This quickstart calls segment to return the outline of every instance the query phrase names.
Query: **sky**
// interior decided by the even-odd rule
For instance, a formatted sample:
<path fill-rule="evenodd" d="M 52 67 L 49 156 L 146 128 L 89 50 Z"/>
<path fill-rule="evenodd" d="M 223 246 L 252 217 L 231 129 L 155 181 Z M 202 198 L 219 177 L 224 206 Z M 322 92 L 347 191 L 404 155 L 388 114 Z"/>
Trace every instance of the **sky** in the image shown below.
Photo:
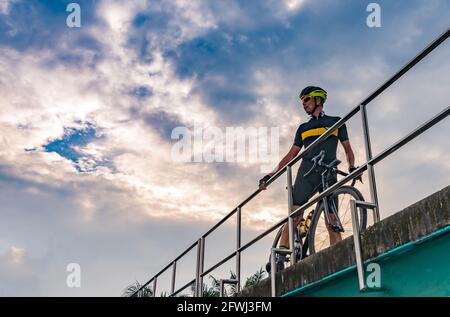
<path fill-rule="evenodd" d="M 278 132 L 276 159 L 282 158 L 292 146 L 297 126 L 308 119 L 298 101 L 299 90 L 308 85 L 319 85 L 328 91 L 325 113 L 335 116 L 344 116 L 448 27 L 450 1 L 377 1 L 381 9 L 381 27 L 369 27 L 367 23 L 369 1 L 253 0 L 240 1 L 202 0 L 144 0 L 50 1 L 0 0 L 0 296 L 120 296 L 127 285 L 148 280 L 257 189 L 258 180 L 265 174 L 261 171 L 262 157 L 250 158 L 250 149 L 243 161 L 180 161 L 173 152 L 180 139 L 173 138 L 174 128 L 185 127 L 194 141 L 206 127 L 224 135 L 227 128 L 276 128 Z M 448 40 L 410 72 L 368 105 L 370 135 L 374 155 L 379 153 L 448 106 L 450 81 L 449 45 Z M 446 119 L 375 166 L 381 217 L 386 217 L 450 184 L 450 123 Z M 284 177 L 280 177 L 272 186 L 243 208 L 243 243 L 247 242 L 287 214 L 287 199 Z M 233 217 L 206 239 L 206 269 L 232 252 L 235 245 L 235 222 Z M 271 237 L 243 252 L 243 278 L 266 264 Z M 356 166 L 366 162 L 360 115 L 356 115 L 347 124 L 350 140 L 356 156 Z M 177 267 L 177 288 L 194 279 L 194 249 Z M 81 27 L 68 28 L 66 7 L 72 2 L 78 3 L 81 10 Z M 69 287 L 67 265 L 77 262 L 81 269 L 81 287 Z M 218 278 L 227 278 L 235 263 L 231 261 L 211 274 Z M 203 147 L 193 145 L 191 155 L 201 154 L 217 144 L 205 137 Z M 158 293 L 169 290 L 171 271 L 160 278 Z M 368 181 L 357 186 L 368 200 Z M 340 148 L 337 156 L 345 163 L 344 151 Z"/>

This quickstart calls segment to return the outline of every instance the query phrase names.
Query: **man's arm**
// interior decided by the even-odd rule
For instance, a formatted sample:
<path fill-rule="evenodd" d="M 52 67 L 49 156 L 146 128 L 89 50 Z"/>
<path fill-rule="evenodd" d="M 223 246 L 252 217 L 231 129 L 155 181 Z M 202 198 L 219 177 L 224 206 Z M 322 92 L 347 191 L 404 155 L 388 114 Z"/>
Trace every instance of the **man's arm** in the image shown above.
<path fill-rule="evenodd" d="M 300 151 L 301 147 L 294 145 L 292 145 L 292 146 L 288 153 L 282 159 L 274 170 L 267 175 L 270 176 L 271 176 L 281 169 L 289 162 L 294 158 L 295 158 Z M 260 187 L 262 189 L 266 189 L 266 188 L 265 184 L 261 184 Z"/>
<path fill-rule="evenodd" d="M 344 148 L 349 166 L 349 172 L 350 174 L 356 169 L 354 165 L 355 163 L 355 159 L 353 151 L 350 144 L 349 140 L 348 139 L 346 140 L 341 142 Z M 359 180 L 362 184 L 362 175 L 359 175 L 359 176 L 355 178 L 355 180 Z"/>
<path fill-rule="evenodd" d="M 349 166 L 349 168 L 354 167 L 355 161 L 355 157 L 351 146 L 349 140 L 344 140 L 346 141 L 342 141 L 341 143 L 344 148 L 347 160 L 347 162 Z"/>
<path fill-rule="evenodd" d="M 283 158 L 275 169 L 270 173 L 268 174 L 271 175 L 271 176 L 281 169 L 289 162 L 294 158 L 295 158 L 300 151 L 301 148 L 295 145 L 292 145 L 291 149 L 289 151 Z"/>

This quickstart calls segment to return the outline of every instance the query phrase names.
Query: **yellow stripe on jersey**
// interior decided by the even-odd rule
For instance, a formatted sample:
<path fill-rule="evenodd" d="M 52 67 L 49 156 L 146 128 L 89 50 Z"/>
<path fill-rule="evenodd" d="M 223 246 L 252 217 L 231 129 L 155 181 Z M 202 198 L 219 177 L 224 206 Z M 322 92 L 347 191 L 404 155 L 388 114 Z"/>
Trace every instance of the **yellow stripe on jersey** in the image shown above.
<path fill-rule="evenodd" d="M 315 136 L 319 136 L 326 132 L 329 128 L 327 127 L 321 127 L 323 128 L 319 128 L 311 129 L 306 131 L 301 134 L 302 141 L 309 137 Z M 332 136 L 333 135 L 337 137 L 338 135 L 338 131 L 336 128 L 336 130 L 332 132 Z"/>

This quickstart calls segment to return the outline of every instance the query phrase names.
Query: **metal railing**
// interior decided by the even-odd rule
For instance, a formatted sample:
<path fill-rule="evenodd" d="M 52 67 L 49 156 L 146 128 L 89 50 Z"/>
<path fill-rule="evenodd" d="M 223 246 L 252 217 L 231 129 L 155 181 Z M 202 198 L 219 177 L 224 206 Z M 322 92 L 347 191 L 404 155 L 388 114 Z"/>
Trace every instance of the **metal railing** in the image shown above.
<path fill-rule="evenodd" d="M 363 207 L 368 209 L 372 209 L 374 213 L 375 218 L 375 210 L 377 206 L 373 204 L 362 201 L 352 200 L 350 201 L 351 207 L 352 224 L 353 232 L 354 243 L 355 255 L 355 259 L 357 267 L 358 278 L 360 290 L 365 290 L 366 286 L 364 276 L 364 269 L 363 265 L 364 263 L 362 254 L 360 230 L 360 225 L 358 219 L 358 214 L 357 207 Z"/>
<path fill-rule="evenodd" d="M 360 175 L 367 170 L 368 174 L 371 203 L 364 202 L 366 207 L 370 206 L 374 213 L 374 223 L 380 220 L 374 165 L 397 150 L 428 129 L 447 117 L 450 113 L 450 106 L 445 107 L 443 111 L 373 158 L 370 138 L 366 106 L 442 43 L 450 36 L 450 27 L 412 59 L 396 73 L 318 138 L 314 142 L 277 172 L 268 180 L 267 186 L 287 171 L 288 204 L 288 216 L 284 218 L 243 246 L 241 244 L 241 226 L 242 208 L 263 190 L 256 190 L 220 221 L 209 230 L 164 268 L 154 276 L 132 295 L 133 296 L 153 282 L 153 296 L 156 296 L 157 278 L 172 266 L 171 296 L 175 296 L 188 287 L 194 284 L 195 296 L 201 296 L 203 291 L 203 277 L 232 258 L 236 256 L 236 280 L 221 280 L 221 294 L 225 283 L 235 284 L 237 293 L 241 287 L 241 253 L 249 247 L 287 222 L 289 226 L 290 240 L 290 250 L 272 249 L 272 260 L 277 252 L 286 252 L 291 253 L 291 264 L 295 264 L 295 250 L 293 246 L 293 234 L 294 230 L 293 219 L 302 212 L 322 199 L 349 181 Z M 331 135 L 334 131 L 342 126 L 358 112 L 361 112 L 365 148 L 367 161 L 349 175 L 343 178 L 315 197 L 292 212 L 292 166 Z M 232 253 L 205 271 L 204 262 L 205 238 L 235 214 L 237 215 L 236 228 L 236 250 Z M 175 291 L 176 267 L 177 262 L 196 246 L 197 252 L 196 274 L 195 278 Z M 276 274 L 271 274 L 272 282 L 272 296 L 276 296 L 275 282 Z M 363 203 L 357 201 L 355 205 L 351 204 L 355 214 L 357 206 Z M 354 242 L 359 243 L 359 231 Z M 362 267 L 362 262 L 358 265 Z"/>

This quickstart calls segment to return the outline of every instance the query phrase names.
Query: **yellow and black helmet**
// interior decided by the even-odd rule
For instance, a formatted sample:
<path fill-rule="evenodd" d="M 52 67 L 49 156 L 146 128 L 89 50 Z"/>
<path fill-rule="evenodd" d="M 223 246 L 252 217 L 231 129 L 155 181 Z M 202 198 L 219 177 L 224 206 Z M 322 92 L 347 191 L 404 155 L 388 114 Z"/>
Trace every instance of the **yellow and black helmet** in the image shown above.
<path fill-rule="evenodd" d="M 323 89 L 319 87 L 313 86 L 306 86 L 301 92 L 299 97 L 303 102 L 303 98 L 307 96 L 311 98 L 316 97 L 321 97 L 324 104 L 327 99 L 327 92 Z"/>

